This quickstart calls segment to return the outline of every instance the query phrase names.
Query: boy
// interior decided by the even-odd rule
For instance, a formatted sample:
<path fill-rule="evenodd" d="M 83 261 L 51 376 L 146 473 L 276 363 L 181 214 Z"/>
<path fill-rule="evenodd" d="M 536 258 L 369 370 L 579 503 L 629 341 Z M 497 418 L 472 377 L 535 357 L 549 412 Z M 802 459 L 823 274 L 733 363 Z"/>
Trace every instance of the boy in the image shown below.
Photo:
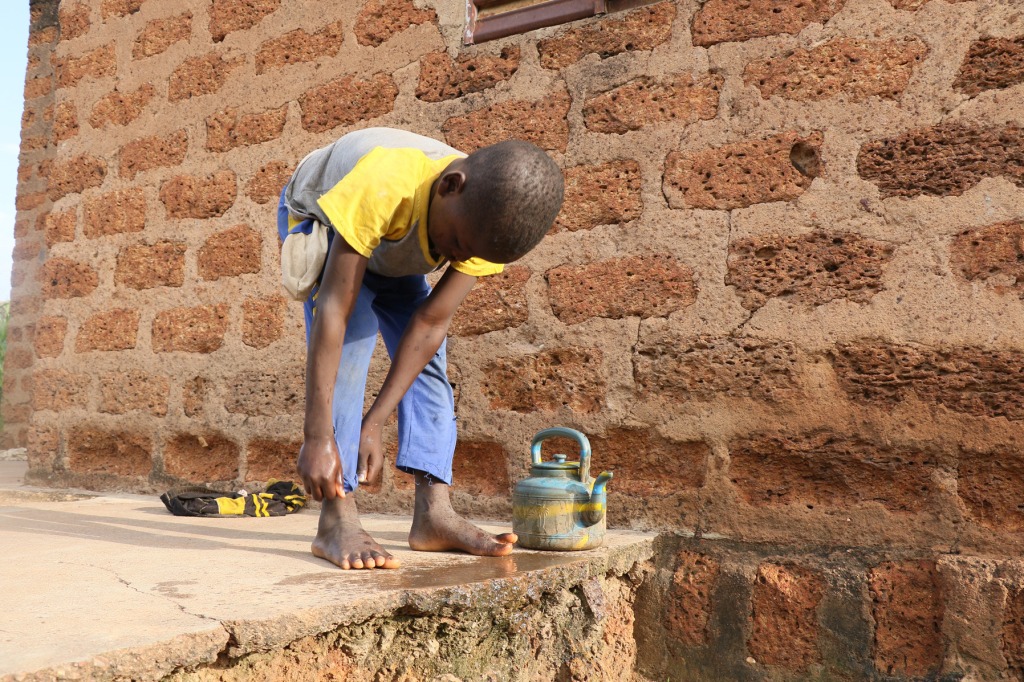
<path fill-rule="evenodd" d="M 550 229 L 563 201 L 563 177 L 555 162 L 539 148 L 522 141 L 506 141 L 466 155 L 438 141 L 402 130 L 371 128 L 347 134 L 333 144 L 313 152 L 301 162 L 282 193 L 277 223 L 283 241 L 291 232 L 308 231 L 314 220 L 329 228 L 330 246 L 316 285 L 304 302 L 308 345 L 304 437 L 296 467 L 307 492 L 323 504 L 312 553 L 343 568 L 396 568 L 400 564 L 362 529 L 352 492 L 360 482 L 375 481 L 382 471 L 381 431 L 386 418 L 398 407 L 399 426 L 397 467 L 415 476 L 415 506 L 409 546 L 422 551 L 462 550 L 476 555 L 501 556 L 510 553 L 517 536 L 511 533 L 490 536 L 455 514 L 448 497 L 456 435 L 452 389 L 446 377 L 445 339 L 450 320 L 478 277 L 492 275 L 533 248 Z M 361 416 L 367 371 L 379 330 L 393 362 L 379 393 L 366 415 Z M 431 291 L 424 275 L 447 263 L 451 264 Z"/>

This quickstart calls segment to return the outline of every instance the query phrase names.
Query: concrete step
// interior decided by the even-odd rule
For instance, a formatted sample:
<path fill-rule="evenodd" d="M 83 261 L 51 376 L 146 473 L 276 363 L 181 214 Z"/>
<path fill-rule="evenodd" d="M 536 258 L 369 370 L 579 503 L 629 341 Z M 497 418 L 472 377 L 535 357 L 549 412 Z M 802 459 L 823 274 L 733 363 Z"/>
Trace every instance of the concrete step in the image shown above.
<path fill-rule="evenodd" d="M 386 549 L 402 560 L 402 569 L 344 572 L 311 555 L 309 547 L 318 522 L 315 509 L 277 518 L 187 518 L 170 515 L 157 497 L 32 488 L 19 484 L 25 462 L 0 462 L 0 585 L 0 677 L 12 679 L 154 679 L 191 674 L 213 664 L 241 660 L 252 653 L 263 655 L 353 624 L 387 620 L 398 614 L 433 614 L 457 608 L 518 610 L 535 595 L 574 588 L 596 577 L 622 573 L 653 555 L 653 535 L 611 531 L 602 549 L 570 553 L 539 552 L 517 549 L 506 558 L 479 558 L 457 553 L 410 552 L 406 543 L 411 521 L 408 517 L 366 516 L 363 525 Z M 479 523 L 492 532 L 507 531 L 509 526 Z"/>

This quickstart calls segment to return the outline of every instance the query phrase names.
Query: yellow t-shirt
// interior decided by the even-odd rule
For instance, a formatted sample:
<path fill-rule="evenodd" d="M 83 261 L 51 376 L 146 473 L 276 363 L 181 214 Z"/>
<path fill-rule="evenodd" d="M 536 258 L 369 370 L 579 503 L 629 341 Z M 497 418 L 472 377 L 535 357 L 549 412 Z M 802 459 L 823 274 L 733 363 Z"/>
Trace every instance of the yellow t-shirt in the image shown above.
<path fill-rule="evenodd" d="M 431 257 L 427 232 L 427 224 L 430 195 L 433 183 L 445 168 L 459 156 L 454 155 L 433 161 L 418 149 L 376 147 L 360 159 L 350 172 L 318 199 L 317 203 L 335 229 L 355 251 L 369 259 L 382 240 L 397 240 L 403 238 L 415 226 L 419 233 L 419 240 L 424 260 L 436 267 L 444 261 Z M 477 277 L 500 273 L 504 266 L 477 258 L 450 264 L 458 271 Z"/>

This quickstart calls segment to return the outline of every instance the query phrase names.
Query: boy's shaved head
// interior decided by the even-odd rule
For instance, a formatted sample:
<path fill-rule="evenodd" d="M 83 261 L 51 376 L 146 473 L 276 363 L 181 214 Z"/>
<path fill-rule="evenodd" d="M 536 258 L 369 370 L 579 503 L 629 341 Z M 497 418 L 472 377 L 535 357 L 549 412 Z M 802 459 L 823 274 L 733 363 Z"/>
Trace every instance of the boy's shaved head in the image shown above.
<path fill-rule="evenodd" d="M 562 206 L 564 190 L 564 182 L 561 170 L 550 156 L 533 144 L 518 140 L 509 140 L 482 148 L 470 154 L 464 161 L 466 184 L 463 194 L 464 208 L 468 217 L 483 231 L 489 232 L 490 244 L 500 262 L 510 262 L 523 256 L 539 243 L 551 227 Z"/>

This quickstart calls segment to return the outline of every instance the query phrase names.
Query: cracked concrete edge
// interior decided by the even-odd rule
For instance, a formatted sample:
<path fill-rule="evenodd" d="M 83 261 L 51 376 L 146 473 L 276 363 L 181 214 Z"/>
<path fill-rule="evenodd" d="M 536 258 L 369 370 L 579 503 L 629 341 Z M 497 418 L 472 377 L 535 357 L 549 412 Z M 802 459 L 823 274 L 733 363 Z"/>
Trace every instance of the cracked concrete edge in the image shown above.
<path fill-rule="evenodd" d="M 44 669 L 26 673 L 15 673 L 0 677 L 0 682 L 50 682 L 54 680 L 93 680 L 98 682 L 128 680 L 143 682 L 162 679 L 179 669 L 197 665 L 214 663 L 230 643 L 230 632 L 218 623 L 209 630 L 179 635 L 169 640 L 152 645 L 117 650 L 83 661 L 62 664 Z"/>
<path fill-rule="evenodd" d="M 342 627 L 402 611 L 408 614 L 432 614 L 445 607 L 499 609 L 539 600 L 544 594 L 577 586 L 594 576 L 626 574 L 634 565 L 654 558 L 655 537 L 647 537 L 623 546 L 593 552 L 591 556 L 568 564 L 462 585 L 401 590 L 384 597 L 378 596 L 340 607 L 327 606 L 265 620 L 253 619 L 226 621 L 222 624 L 232 636 L 226 652 L 232 658 L 283 647 L 301 638 L 320 635 Z"/>
<path fill-rule="evenodd" d="M 83 661 L 68 663 L 32 672 L 10 674 L 0 678 L 0 682 L 34 682 L 85 679 L 101 681 L 129 680 L 159 680 L 179 670 L 212 664 L 222 655 L 232 658 L 284 647 L 297 640 L 330 632 L 344 626 L 396 613 L 429 614 L 446 607 L 495 609 L 520 607 L 522 603 L 539 601 L 544 594 L 575 587 L 596 576 L 624 575 L 636 564 L 653 559 L 656 539 L 651 536 L 623 546 L 592 552 L 590 556 L 566 564 L 465 585 L 402 590 L 383 597 L 379 595 L 342 606 L 327 606 L 269 619 L 224 620 L 206 631 L 181 635 L 155 645 L 117 650 Z"/>

